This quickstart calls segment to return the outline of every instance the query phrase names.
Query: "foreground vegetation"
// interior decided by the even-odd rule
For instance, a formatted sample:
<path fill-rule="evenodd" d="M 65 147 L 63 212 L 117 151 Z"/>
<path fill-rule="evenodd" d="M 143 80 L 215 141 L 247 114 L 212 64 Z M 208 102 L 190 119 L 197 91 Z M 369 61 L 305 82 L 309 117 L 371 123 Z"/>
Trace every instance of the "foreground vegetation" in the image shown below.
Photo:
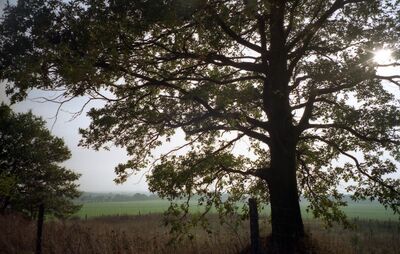
<path fill-rule="evenodd" d="M 249 243 L 249 230 L 247 220 L 236 228 L 232 222 L 222 226 L 217 223 L 217 215 L 209 216 L 212 232 L 208 233 L 201 229 L 196 229 L 192 232 L 194 239 L 186 238 L 175 244 L 168 244 L 172 237 L 168 228 L 163 226 L 161 214 L 152 214 L 137 216 L 109 216 L 94 218 L 86 220 L 78 219 L 62 221 L 58 220 L 47 221 L 44 230 L 43 253 L 64 253 L 87 254 L 94 253 L 99 254 L 118 253 L 122 254 L 135 253 L 172 253 L 177 254 L 182 253 L 238 253 L 247 247 Z M 392 254 L 397 253 L 400 248 L 400 222 L 371 220 L 355 220 L 356 229 L 346 230 L 336 226 L 327 230 L 318 220 L 305 220 L 305 226 L 311 240 L 318 249 L 318 253 L 340 254 L 373 253 L 379 253 Z M 16 215 L 0 216 L 0 224 L 2 228 L 0 232 L 0 253 L 9 254 L 34 253 L 35 231 L 35 223 Z M 262 236 L 266 236 L 271 229 L 264 216 L 260 221 L 262 225 Z"/>

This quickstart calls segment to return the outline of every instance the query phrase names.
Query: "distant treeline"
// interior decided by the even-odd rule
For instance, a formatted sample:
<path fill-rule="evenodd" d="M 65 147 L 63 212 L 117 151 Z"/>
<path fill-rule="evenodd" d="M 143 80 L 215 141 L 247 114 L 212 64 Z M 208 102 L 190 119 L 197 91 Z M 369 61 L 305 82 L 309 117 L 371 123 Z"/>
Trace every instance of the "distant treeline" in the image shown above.
<path fill-rule="evenodd" d="M 84 192 L 77 200 L 76 198 L 76 202 L 80 203 L 97 202 L 115 202 L 132 201 L 136 201 L 155 200 L 160 199 L 157 195 L 153 194 L 145 195 L 147 194 L 137 193 L 128 194 L 124 193 L 96 193 Z"/>

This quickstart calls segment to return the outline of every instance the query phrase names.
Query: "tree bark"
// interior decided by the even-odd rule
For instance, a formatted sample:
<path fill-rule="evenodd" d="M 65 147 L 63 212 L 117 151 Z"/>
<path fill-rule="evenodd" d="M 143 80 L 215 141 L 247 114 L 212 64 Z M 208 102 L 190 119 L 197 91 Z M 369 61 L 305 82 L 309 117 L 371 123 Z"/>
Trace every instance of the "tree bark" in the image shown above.
<path fill-rule="evenodd" d="M 299 252 L 295 250 L 304 234 L 304 229 L 300 209 L 296 173 L 296 148 L 297 140 L 294 128 L 292 124 L 291 112 L 285 104 L 283 97 L 281 100 L 274 98 L 272 101 L 271 107 L 274 111 L 270 116 L 271 127 L 270 132 L 271 139 L 270 150 L 271 161 L 267 179 L 266 178 L 270 196 L 271 212 L 272 228 L 271 243 L 269 253 L 290 254 Z"/>
<path fill-rule="evenodd" d="M 296 175 L 295 152 L 293 151 L 288 154 L 283 152 L 273 155 L 271 159 L 272 168 L 268 181 L 268 185 L 270 197 L 271 211 L 272 232 L 270 240 L 270 249 L 268 253 L 290 254 L 299 252 L 297 249 L 299 242 L 304 237 L 304 228 L 300 209 Z"/>
<path fill-rule="evenodd" d="M 266 181 L 269 189 L 271 209 L 272 231 L 269 246 L 268 253 L 290 254 L 294 253 L 298 253 L 297 248 L 299 241 L 304 235 L 304 229 L 300 210 L 296 174 L 296 152 L 297 138 L 293 120 L 292 113 L 289 101 L 289 86 L 290 74 L 288 68 L 288 54 L 286 46 L 286 39 L 284 22 L 285 6 L 285 1 L 275 0 L 271 0 L 271 9 L 269 22 L 270 46 L 270 54 L 267 69 L 267 78 L 265 81 L 263 95 L 264 109 L 267 115 L 270 125 L 268 130 L 271 141 L 269 145 L 271 158 L 270 167 Z"/>

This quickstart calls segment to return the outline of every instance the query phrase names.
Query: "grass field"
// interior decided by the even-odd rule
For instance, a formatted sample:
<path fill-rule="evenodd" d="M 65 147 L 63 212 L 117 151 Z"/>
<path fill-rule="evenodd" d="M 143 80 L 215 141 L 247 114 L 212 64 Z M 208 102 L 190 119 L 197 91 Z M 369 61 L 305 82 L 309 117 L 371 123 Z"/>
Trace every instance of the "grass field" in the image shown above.
<path fill-rule="evenodd" d="M 112 253 L 127 254 L 159 254 L 229 254 L 240 253 L 248 248 L 250 239 L 249 222 L 245 220 L 236 226 L 232 218 L 227 218 L 226 224 L 219 224 L 217 214 L 208 215 L 211 231 L 206 231 L 200 228 L 195 228 L 190 231 L 194 238 L 184 238 L 172 245 L 169 244 L 172 236 L 169 227 L 164 225 L 162 214 L 168 207 L 170 202 L 163 200 L 149 200 L 147 201 L 112 202 L 94 202 L 84 203 L 82 209 L 76 214 L 76 218 L 68 220 L 47 220 L 44 227 L 43 253 L 106 254 Z M 400 224 L 398 218 L 377 203 L 367 203 L 351 203 L 344 210 L 350 218 L 359 218 L 352 221 L 355 228 L 345 229 L 338 225 L 326 229 L 320 220 L 311 219 L 312 215 L 305 213 L 306 203 L 301 203 L 306 231 L 312 245 L 318 254 L 398 254 L 400 247 Z M 0 216 L 0 224 L 2 228 L 0 232 L 0 254 L 8 254 L 33 253 L 35 246 L 36 221 L 31 221 L 17 215 Z M 270 209 L 266 206 L 260 216 L 260 235 L 265 238 L 271 231 L 270 224 L 265 216 Z M 193 201 L 192 206 L 192 212 L 201 210 Z"/>
<path fill-rule="evenodd" d="M 43 246 L 43 254 L 62 253 L 87 254 L 108 254 L 112 253 L 127 254 L 236 254 L 247 248 L 250 240 L 249 221 L 244 221 L 235 228 L 229 223 L 220 226 L 216 214 L 208 216 L 212 234 L 196 227 L 191 232 L 194 238 L 185 238 L 173 245 L 168 244 L 171 237 L 169 228 L 163 226 L 161 214 L 150 214 L 152 215 L 128 216 L 107 216 L 88 219 L 58 220 L 50 220 L 44 225 Z M 398 254 L 400 249 L 400 223 L 377 220 L 355 220 L 356 225 L 355 229 L 344 229 L 339 226 L 335 226 L 331 228 L 324 228 L 320 221 L 305 219 L 305 227 L 312 243 L 316 246 L 318 251 L 311 253 L 316 254 Z M 31 221 L 16 215 L 0 216 L 0 254 L 29 254 L 34 253 L 35 245 L 36 221 Z M 266 219 L 262 217 L 260 221 L 261 236 L 265 237 L 270 233 L 271 229 Z"/>
<path fill-rule="evenodd" d="M 111 215 L 137 215 L 141 214 L 162 213 L 168 208 L 169 202 L 162 200 L 149 200 L 147 201 L 139 201 L 117 202 L 96 202 L 84 203 L 80 211 L 76 215 L 80 217 L 85 217 L 87 214 L 87 217 L 110 216 Z"/>
<path fill-rule="evenodd" d="M 167 210 L 169 202 L 165 200 L 149 200 L 147 201 L 112 202 L 98 202 L 84 203 L 82 209 L 75 215 L 82 218 L 87 217 L 92 217 L 116 215 L 132 215 L 161 213 Z M 394 215 L 390 210 L 386 210 L 379 203 L 350 203 L 349 206 L 342 208 L 350 218 L 385 220 L 398 220 L 398 215 Z M 306 203 L 301 203 L 303 218 L 312 218 L 312 214 L 306 213 Z M 201 207 L 196 206 L 196 202 L 192 202 L 192 211 L 199 211 Z M 267 206 L 261 214 L 266 215 L 270 212 Z"/>

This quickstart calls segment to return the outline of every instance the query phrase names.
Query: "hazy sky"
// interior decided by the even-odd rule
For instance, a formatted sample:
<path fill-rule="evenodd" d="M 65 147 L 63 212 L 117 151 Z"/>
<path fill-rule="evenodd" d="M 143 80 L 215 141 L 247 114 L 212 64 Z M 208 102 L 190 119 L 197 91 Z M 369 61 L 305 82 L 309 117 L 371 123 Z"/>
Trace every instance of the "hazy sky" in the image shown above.
<path fill-rule="evenodd" d="M 31 93 L 28 100 L 12 105 L 12 108 L 17 112 L 26 112 L 30 110 L 36 115 L 41 116 L 47 121 L 47 127 L 52 130 L 53 134 L 59 137 L 62 137 L 72 153 L 72 157 L 63 164 L 77 172 L 82 174 L 80 180 L 81 190 L 88 191 L 128 191 L 143 192 L 148 191 L 144 177 L 138 184 L 139 177 L 132 176 L 127 182 L 121 185 L 116 185 L 113 181 L 115 175 L 113 169 L 119 163 L 127 160 L 126 152 L 123 149 L 113 148 L 109 151 L 102 150 L 98 152 L 90 149 L 86 149 L 78 146 L 80 136 L 77 129 L 87 127 L 91 120 L 83 113 L 75 119 L 71 121 L 71 114 L 64 111 L 59 112 L 57 121 L 54 123 L 54 116 L 56 115 L 58 104 L 48 102 L 44 103 L 33 102 L 32 99 L 43 94 L 36 91 Z M 75 111 L 79 109 L 84 101 L 83 99 L 77 99 L 67 104 L 63 108 L 64 110 Z M 10 101 L 5 97 L 4 84 L 1 84 L 0 97 L 0 101 L 8 103 Z"/>

